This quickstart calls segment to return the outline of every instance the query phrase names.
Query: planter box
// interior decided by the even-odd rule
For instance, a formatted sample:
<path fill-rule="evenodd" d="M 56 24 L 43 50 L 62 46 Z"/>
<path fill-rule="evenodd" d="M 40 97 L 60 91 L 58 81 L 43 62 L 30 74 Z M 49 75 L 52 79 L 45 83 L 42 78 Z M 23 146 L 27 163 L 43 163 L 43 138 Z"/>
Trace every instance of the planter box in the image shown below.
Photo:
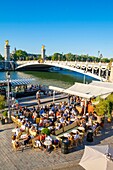
<path fill-rule="evenodd" d="M 2 125 L 5 124 L 5 119 L 2 119 L 0 120 Z"/>

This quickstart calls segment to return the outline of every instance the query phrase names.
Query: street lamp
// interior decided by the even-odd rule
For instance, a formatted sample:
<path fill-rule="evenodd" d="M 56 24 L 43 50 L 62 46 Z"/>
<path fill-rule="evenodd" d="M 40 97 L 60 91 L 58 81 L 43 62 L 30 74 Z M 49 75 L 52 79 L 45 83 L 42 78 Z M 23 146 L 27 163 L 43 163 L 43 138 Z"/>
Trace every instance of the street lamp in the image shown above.
<path fill-rule="evenodd" d="M 55 89 L 53 92 L 53 102 L 54 104 L 55 96 Z"/>
<path fill-rule="evenodd" d="M 84 71 L 83 83 L 86 84 L 86 77 L 85 73 L 87 73 L 87 71 Z"/>
<path fill-rule="evenodd" d="M 8 120 L 10 124 L 11 121 L 11 116 L 10 103 L 10 80 L 11 76 L 10 78 L 10 72 L 6 72 L 7 84 L 8 89 L 7 87 L 8 91 L 7 89 L 7 96 L 8 110 Z"/>

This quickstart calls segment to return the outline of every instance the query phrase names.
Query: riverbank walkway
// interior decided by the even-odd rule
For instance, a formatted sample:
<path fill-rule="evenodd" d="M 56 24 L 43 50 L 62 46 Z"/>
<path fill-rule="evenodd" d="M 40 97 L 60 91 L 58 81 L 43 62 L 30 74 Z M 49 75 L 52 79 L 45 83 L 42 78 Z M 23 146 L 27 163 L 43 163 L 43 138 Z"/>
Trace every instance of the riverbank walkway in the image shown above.
<path fill-rule="evenodd" d="M 79 162 L 83 154 L 85 145 L 99 145 L 108 144 L 112 146 L 113 148 L 113 121 L 112 123 L 108 123 L 106 121 L 104 127 L 101 131 L 101 133 L 94 137 L 94 141 L 90 143 L 85 140 L 87 139 L 84 139 L 84 144 L 79 146 L 78 147 L 71 150 L 70 151 L 68 154 L 65 154 L 61 153 L 61 149 L 60 148 L 57 150 L 53 151 L 49 154 L 43 151 L 37 149 L 27 148 L 23 151 L 25 152 L 19 151 L 14 151 L 12 148 L 11 140 L 12 130 L 15 126 L 15 124 L 10 124 L 0 125 L 0 170 L 65 170 L 63 169 L 67 170 L 71 169 L 72 170 L 83 170 L 83 169 L 80 165 L 79 167 Z"/>
<path fill-rule="evenodd" d="M 41 95 L 41 105 L 50 103 L 60 101 L 64 100 L 63 101 L 67 99 L 67 95 L 65 94 L 58 94 L 56 95 L 53 97 L 54 96 L 49 96 Z M 18 99 L 19 105 L 23 107 L 26 106 L 28 107 L 37 105 L 37 101 L 36 96 L 29 96 L 31 97 L 26 97 L 20 98 Z"/>

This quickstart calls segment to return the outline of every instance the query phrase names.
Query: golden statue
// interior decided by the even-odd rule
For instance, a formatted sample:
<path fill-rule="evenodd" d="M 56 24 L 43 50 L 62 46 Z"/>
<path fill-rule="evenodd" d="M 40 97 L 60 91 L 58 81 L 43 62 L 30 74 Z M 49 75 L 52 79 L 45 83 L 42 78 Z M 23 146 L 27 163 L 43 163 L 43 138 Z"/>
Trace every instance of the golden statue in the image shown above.
<path fill-rule="evenodd" d="M 9 45 L 9 41 L 7 40 L 5 41 L 6 45 Z"/>
<path fill-rule="evenodd" d="M 46 46 L 42 45 L 42 49 L 45 49 L 45 47 Z"/>

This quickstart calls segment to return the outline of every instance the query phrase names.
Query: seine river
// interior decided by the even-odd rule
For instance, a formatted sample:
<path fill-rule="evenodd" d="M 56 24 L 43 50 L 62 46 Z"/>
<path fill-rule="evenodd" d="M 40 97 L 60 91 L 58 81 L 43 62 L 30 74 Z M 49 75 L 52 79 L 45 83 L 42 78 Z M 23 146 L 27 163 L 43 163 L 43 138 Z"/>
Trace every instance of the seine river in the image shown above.
<path fill-rule="evenodd" d="M 83 83 L 84 81 L 89 83 L 90 82 L 92 81 L 92 78 L 84 76 L 83 75 L 76 72 L 69 71 L 65 70 L 59 70 L 61 71 L 53 72 L 46 72 L 32 71 L 28 71 L 20 72 L 16 71 L 14 72 L 10 72 L 11 76 L 11 79 L 29 78 L 35 78 L 35 82 L 33 83 L 44 85 L 50 86 L 49 85 L 60 87 L 67 88 L 74 84 L 75 82 L 79 82 Z M 2 80 L 6 79 L 6 72 L 0 72 L 0 80 Z"/>

